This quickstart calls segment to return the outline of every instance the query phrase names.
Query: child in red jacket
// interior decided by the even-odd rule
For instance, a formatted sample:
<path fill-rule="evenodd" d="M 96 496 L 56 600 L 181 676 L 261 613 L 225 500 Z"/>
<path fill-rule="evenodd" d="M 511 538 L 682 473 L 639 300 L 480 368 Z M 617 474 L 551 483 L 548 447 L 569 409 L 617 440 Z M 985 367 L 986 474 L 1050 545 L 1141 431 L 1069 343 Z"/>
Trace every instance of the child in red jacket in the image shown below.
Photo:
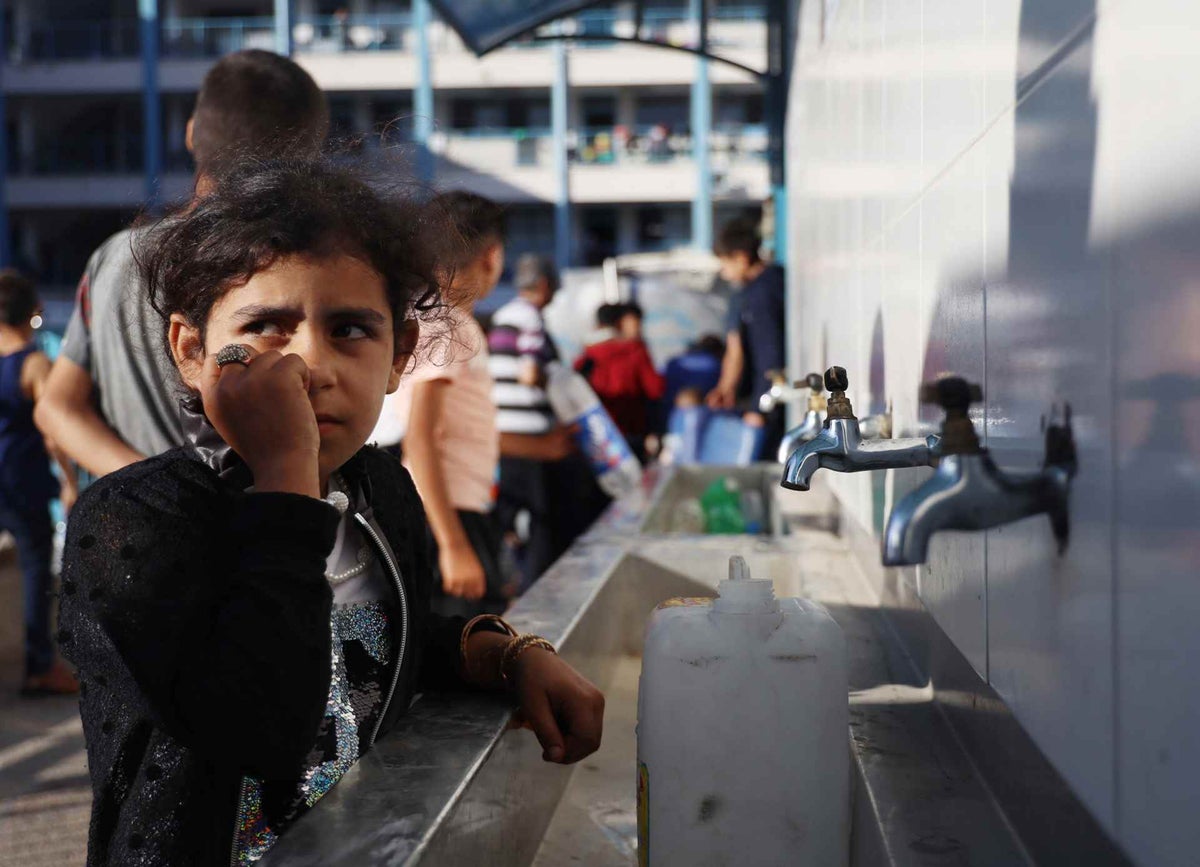
<path fill-rule="evenodd" d="M 649 403 L 663 397 L 665 382 L 655 368 L 641 335 L 642 309 L 635 303 L 619 305 L 619 310 L 612 310 L 613 305 L 605 305 L 598 317 L 598 326 L 611 326 L 615 320 L 615 335 L 587 347 L 575 363 L 575 368 L 585 376 L 639 458 L 645 459 L 645 438 L 649 431 Z"/>

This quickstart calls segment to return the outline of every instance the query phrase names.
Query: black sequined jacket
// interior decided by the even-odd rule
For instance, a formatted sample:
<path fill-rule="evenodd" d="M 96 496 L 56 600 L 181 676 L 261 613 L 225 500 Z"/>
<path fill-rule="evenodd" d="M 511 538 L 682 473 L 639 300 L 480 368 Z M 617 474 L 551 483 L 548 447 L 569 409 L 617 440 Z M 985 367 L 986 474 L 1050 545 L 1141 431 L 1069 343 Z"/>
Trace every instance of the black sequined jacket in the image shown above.
<path fill-rule="evenodd" d="M 79 500 L 70 523 L 65 547 L 60 619 L 62 652 L 80 669 L 82 715 L 94 796 L 88 847 L 88 865 L 221 865 L 229 862 L 241 778 L 296 779 L 325 715 L 331 675 L 331 590 L 323 574 L 336 536 L 338 512 L 322 501 L 287 493 L 244 493 L 247 479 L 227 472 L 203 449 L 184 447 L 129 467 L 96 482 Z M 391 550 L 403 577 L 409 613 L 409 637 L 397 687 L 379 731 L 386 731 L 406 709 L 416 689 L 458 685 L 455 665 L 462 622 L 437 617 L 429 612 L 431 570 L 424 513 L 409 474 L 394 457 L 367 446 L 341 469 Z"/>

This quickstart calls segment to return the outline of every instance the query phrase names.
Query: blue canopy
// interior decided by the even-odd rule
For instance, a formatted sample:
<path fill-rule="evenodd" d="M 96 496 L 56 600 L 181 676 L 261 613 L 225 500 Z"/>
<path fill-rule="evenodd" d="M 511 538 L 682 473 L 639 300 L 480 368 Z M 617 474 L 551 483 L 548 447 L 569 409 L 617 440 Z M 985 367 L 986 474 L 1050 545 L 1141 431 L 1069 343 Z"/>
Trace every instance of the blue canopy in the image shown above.
<path fill-rule="evenodd" d="M 482 55 L 546 23 L 598 4 L 597 0 L 430 0 L 446 22 L 450 24 L 469 48 L 478 55 Z"/>

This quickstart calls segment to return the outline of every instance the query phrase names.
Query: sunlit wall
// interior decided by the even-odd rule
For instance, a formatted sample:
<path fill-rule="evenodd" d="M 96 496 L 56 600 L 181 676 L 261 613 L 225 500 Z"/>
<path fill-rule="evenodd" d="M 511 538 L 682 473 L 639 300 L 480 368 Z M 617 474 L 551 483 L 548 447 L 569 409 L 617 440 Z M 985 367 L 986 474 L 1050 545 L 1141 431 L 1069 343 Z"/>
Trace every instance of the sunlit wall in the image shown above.
<path fill-rule="evenodd" d="M 1042 456 L 1041 418 L 1068 401 L 1073 409 L 1081 465 L 1071 501 L 1072 544 L 1060 559 L 1045 519 L 1032 519 L 986 533 L 938 536 L 927 565 L 906 575 L 945 632 L 998 693 L 1092 813 L 1140 865 L 1195 864 L 1200 847 L 1200 706 L 1192 663 L 1200 657 L 1200 186 L 1199 7 L 1179 0 L 1058 0 L 827 0 L 802 3 L 789 117 L 791 363 L 797 374 L 838 363 L 848 369 L 859 415 L 892 407 L 898 434 L 912 434 L 938 421 L 937 410 L 917 404 L 918 384 L 946 371 L 983 383 L 986 398 L 973 417 L 998 463 L 1005 468 L 1036 468 Z M 875 534 L 895 499 L 924 479 L 925 470 L 831 477 L 837 494 L 855 520 Z"/>

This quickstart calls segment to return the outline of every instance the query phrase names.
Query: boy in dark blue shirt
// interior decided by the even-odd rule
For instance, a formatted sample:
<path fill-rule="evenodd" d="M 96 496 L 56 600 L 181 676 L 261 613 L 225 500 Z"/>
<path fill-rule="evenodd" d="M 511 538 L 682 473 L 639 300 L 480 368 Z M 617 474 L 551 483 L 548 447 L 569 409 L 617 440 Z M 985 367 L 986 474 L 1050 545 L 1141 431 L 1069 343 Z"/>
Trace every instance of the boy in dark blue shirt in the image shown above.
<path fill-rule="evenodd" d="M 765 426 L 766 434 L 762 454 L 774 454 L 783 435 L 785 424 L 782 406 L 765 416 L 757 411 L 758 397 L 770 388 L 767 373 L 785 369 L 785 285 L 783 268 L 760 259 L 761 236 L 756 225 L 750 220 L 739 218 L 726 223 L 721 229 L 715 245 L 723 279 L 740 289 L 731 299 L 727 322 L 727 340 L 720 381 L 707 397 L 707 404 L 714 409 L 744 409 L 746 423 Z"/>

